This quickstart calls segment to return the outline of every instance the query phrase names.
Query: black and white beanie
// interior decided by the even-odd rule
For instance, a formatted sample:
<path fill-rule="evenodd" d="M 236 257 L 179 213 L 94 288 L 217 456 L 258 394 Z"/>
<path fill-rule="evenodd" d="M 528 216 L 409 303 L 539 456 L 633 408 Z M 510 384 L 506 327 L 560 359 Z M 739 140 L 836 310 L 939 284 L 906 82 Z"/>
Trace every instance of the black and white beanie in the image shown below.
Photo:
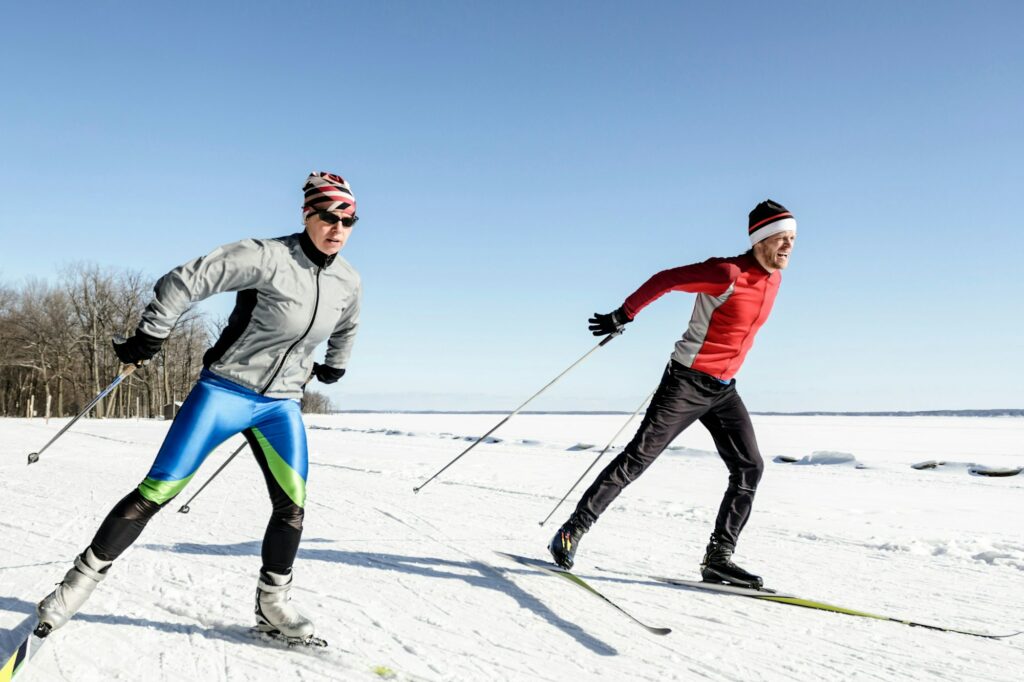
<path fill-rule="evenodd" d="M 770 199 L 766 200 L 760 203 L 749 213 L 748 232 L 752 245 L 780 232 L 797 230 L 797 223 L 792 214 L 782 205 Z"/>

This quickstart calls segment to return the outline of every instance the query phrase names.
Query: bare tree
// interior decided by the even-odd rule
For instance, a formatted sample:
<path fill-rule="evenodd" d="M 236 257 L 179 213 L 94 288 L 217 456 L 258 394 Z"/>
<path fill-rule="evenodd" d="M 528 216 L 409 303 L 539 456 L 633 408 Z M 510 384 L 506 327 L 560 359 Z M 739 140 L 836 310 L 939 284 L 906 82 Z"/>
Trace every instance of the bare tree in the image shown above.
<path fill-rule="evenodd" d="M 93 264 L 77 263 L 62 269 L 58 285 L 41 280 L 28 280 L 21 288 L 0 284 L 0 414 L 25 416 L 47 405 L 52 397 L 55 416 L 75 414 L 118 373 L 121 365 L 110 344 L 114 335 L 132 335 L 151 292 L 152 280 L 139 271 L 105 269 Z M 96 406 L 95 416 L 129 416 L 144 404 L 146 415 L 155 414 L 173 396 L 184 396 L 190 389 L 201 368 L 202 355 L 211 338 L 204 317 L 191 310 L 182 317 L 151 364 L 139 370 L 113 394 Z"/>
<path fill-rule="evenodd" d="M 95 395 L 102 389 L 101 376 L 113 376 L 117 373 L 116 358 L 111 359 L 113 352 L 108 352 L 115 305 L 113 276 L 96 265 L 79 263 L 68 267 L 62 272 L 63 280 L 77 323 L 76 345 L 87 369 L 87 388 Z M 101 401 L 96 405 L 94 414 L 98 417 L 106 416 L 106 401 Z"/>
<path fill-rule="evenodd" d="M 329 397 L 322 393 L 312 390 L 306 390 L 301 400 L 301 409 L 303 413 L 314 414 L 327 414 L 334 411 L 333 404 Z"/>

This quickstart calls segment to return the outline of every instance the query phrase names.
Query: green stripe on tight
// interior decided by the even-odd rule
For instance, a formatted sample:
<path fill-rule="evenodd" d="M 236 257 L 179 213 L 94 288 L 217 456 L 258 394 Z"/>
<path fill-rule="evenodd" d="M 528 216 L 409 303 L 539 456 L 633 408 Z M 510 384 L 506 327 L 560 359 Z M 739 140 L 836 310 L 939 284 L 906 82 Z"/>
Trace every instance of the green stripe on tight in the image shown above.
<path fill-rule="evenodd" d="M 304 507 L 306 496 L 306 484 L 304 479 L 280 456 L 262 433 L 254 427 L 252 431 L 258 442 L 271 471 L 275 479 L 294 504 L 300 507 Z"/>
<path fill-rule="evenodd" d="M 143 497 L 148 500 L 161 505 L 178 495 L 187 485 L 194 475 L 194 473 L 183 479 L 166 481 L 154 479 L 148 476 L 139 486 L 138 490 Z"/>

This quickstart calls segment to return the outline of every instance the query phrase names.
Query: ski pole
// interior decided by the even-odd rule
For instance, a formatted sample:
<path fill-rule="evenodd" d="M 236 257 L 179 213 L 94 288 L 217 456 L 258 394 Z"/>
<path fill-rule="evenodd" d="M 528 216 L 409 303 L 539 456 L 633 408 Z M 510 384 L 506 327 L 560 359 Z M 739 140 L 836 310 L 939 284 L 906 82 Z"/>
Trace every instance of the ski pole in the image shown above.
<path fill-rule="evenodd" d="M 413 488 L 413 492 L 417 493 L 428 484 L 499 428 L 537 397 L 590 355 L 623 332 L 621 327 L 606 337 L 523 403 L 486 433 L 480 437 L 458 455 L 419 486 Z"/>
<path fill-rule="evenodd" d="M 246 446 L 248 442 L 243 442 L 201 487 L 186 503 L 179 508 L 178 512 L 184 514 L 190 513 L 190 504 L 217 476 Z"/>
<path fill-rule="evenodd" d="M 559 507 L 586 476 L 608 450 L 614 442 L 636 416 L 639 412 L 654 396 L 653 391 L 637 408 L 615 434 L 604 448 L 559 501 L 545 518 L 538 523 L 542 527 L 551 517 Z"/>
<path fill-rule="evenodd" d="M 66 425 L 38 451 L 29 453 L 27 460 L 29 465 L 38 461 L 41 454 L 57 440 L 74 424 L 82 417 L 90 411 L 99 401 L 105 397 L 112 391 L 126 378 L 137 369 L 138 365 L 134 364 L 123 365 L 121 372 L 118 375 L 107 387 L 88 403 L 80 413 Z"/>

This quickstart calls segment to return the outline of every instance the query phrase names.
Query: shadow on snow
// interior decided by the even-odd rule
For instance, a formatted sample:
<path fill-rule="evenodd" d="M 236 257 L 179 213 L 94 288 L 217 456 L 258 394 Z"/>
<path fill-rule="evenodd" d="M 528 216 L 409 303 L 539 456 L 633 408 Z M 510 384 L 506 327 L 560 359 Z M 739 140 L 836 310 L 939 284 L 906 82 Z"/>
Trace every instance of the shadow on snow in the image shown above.
<path fill-rule="evenodd" d="M 584 631 L 581 627 L 560 617 L 536 597 L 517 586 L 506 574 L 538 574 L 528 569 L 499 569 L 479 561 L 459 561 L 439 558 L 313 548 L 299 548 L 298 559 L 320 561 L 374 569 L 391 571 L 437 579 L 460 580 L 474 587 L 489 589 L 503 593 L 515 600 L 520 607 L 527 609 L 575 639 L 583 646 L 597 654 L 609 656 L 619 654 L 615 648 Z M 261 541 L 248 541 L 230 544 L 177 543 L 173 545 L 140 545 L 146 549 L 178 553 L 220 556 L 261 556 Z M 331 542 L 323 539 L 303 540 L 304 544 Z"/>

